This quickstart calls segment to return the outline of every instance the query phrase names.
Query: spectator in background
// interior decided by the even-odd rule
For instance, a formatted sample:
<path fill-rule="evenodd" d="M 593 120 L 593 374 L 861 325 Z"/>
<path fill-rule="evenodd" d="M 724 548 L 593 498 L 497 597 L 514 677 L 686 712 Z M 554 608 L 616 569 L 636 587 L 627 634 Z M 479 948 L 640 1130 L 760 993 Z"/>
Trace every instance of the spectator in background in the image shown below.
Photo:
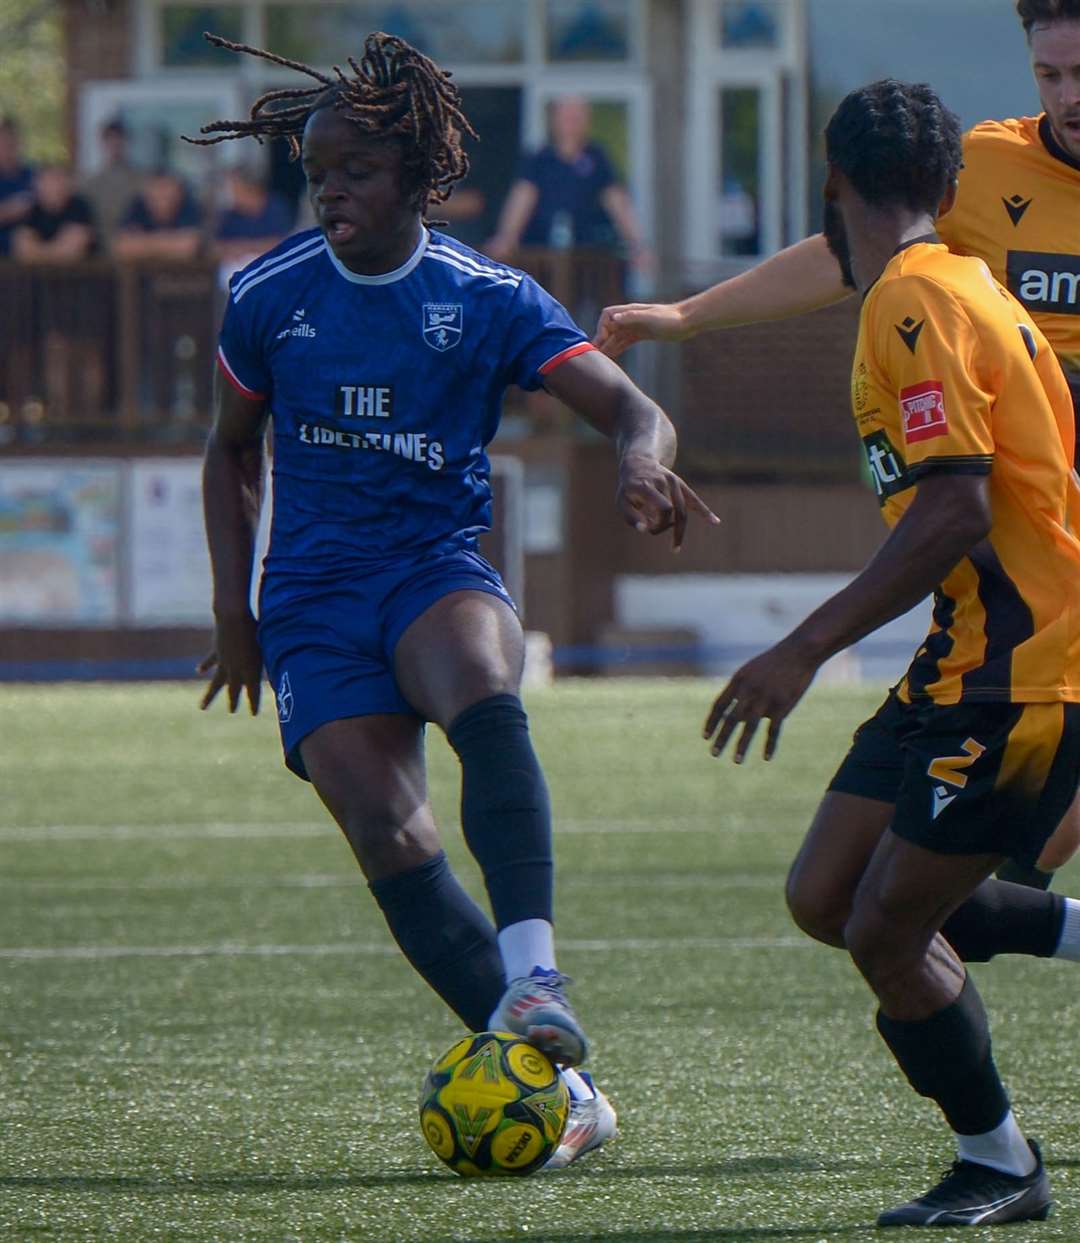
<path fill-rule="evenodd" d="M 126 211 L 143 187 L 144 173 L 131 163 L 129 153 L 130 132 L 121 118 L 113 117 L 100 128 L 100 139 L 104 157 L 101 168 L 83 181 L 82 189 L 92 206 L 96 223 L 106 244 L 111 244 L 114 235 Z"/>
<path fill-rule="evenodd" d="M 194 258 L 201 248 L 203 215 L 198 204 L 180 177 L 167 169 L 158 169 L 148 175 L 141 191 L 131 203 L 121 221 L 113 242 L 113 254 L 122 259 L 151 259 L 186 260 Z"/>
<path fill-rule="evenodd" d="M 282 197 L 270 191 L 256 166 L 245 163 L 230 169 L 226 177 L 227 204 L 220 214 L 215 231 L 215 252 L 220 263 L 223 283 L 227 283 L 228 277 L 255 257 L 276 245 L 289 233 L 291 221 L 289 207 Z"/>
<path fill-rule="evenodd" d="M 621 240 L 634 267 L 648 270 L 652 260 L 627 190 L 621 185 L 603 148 L 589 139 L 592 112 L 587 101 L 577 96 L 555 99 L 550 108 L 550 143 L 523 161 L 518 180 L 513 185 L 500 215 L 495 235 L 483 249 L 500 261 L 509 258 L 519 246 L 614 248 Z"/>
<path fill-rule="evenodd" d="M 89 256 L 96 247 L 96 235 L 91 205 L 85 197 L 75 192 L 71 172 L 67 167 L 59 165 L 44 165 L 34 174 L 32 203 L 28 212 L 12 231 L 12 255 L 21 262 L 76 262 Z"/>
<path fill-rule="evenodd" d="M 27 213 L 32 203 L 33 169 L 22 161 L 20 149 L 20 136 L 17 123 L 11 116 L 0 117 L 0 258 L 8 256 L 11 252 L 11 236 L 14 225 Z"/>

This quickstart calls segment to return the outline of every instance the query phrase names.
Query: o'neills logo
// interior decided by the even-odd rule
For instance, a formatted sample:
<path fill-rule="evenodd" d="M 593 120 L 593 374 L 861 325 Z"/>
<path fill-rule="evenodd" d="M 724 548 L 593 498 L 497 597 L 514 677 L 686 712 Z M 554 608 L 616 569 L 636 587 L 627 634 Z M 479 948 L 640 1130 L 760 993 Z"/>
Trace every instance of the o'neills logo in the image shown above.
<path fill-rule="evenodd" d="M 1007 286 L 1010 292 L 1022 302 L 1029 311 L 1051 313 L 1080 315 L 1080 255 L 1022 251 L 1008 251 L 1006 258 Z"/>

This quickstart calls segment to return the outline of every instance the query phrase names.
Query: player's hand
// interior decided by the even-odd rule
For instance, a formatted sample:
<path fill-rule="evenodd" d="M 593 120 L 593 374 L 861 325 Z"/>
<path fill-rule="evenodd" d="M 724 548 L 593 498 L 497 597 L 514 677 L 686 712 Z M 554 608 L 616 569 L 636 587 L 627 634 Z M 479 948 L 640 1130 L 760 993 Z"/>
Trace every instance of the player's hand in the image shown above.
<path fill-rule="evenodd" d="M 717 698 L 705 723 L 703 735 L 707 741 L 715 735 L 710 751 L 715 758 L 721 755 L 735 730 L 741 725 L 742 730 L 734 751 L 734 763 L 742 764 L 761 720 L 769 720 L 769 725 L 764 748 L 764 758 L 769 761 L 776 752 L 782 723 L 802 697 L 816 673 L 819 662 L 788 638 L 740 667 Z"/>
<path fill-rule="evenodd" d="M 620 464 L 617 501 L 625 520 L 639 532 L 657 534 L 669 529 L 673 530 L 673 546 L 675 551 L 681 549 L 690 512 L 696 512 L 712 524 L 719 524 L 720 520 L 684 480 L 653 458 L 627 457 Z"/>
<path fill-rule="evenodd" d="M 246 693 L 251 715 L 256 715 L 259 709 L 263 674 L 263 661 L 257 639 L 255 618 L 248 609 L 242 613 L 218 616 L 215 625 L 215 648 L 197 665 L 197 672 L 211 675 L 210 681 L 200 704 L 201 709 L 207 709 L 222 689 L 226 688 L 230 713 L 236 712 L 242 694 Z"/>
<path fill-rule="evenodd" d="M 635 303 L 605 307 L 601 314 L 593 341 L 594 346 L 609 357 L 616 358 L 632 345 L 642 340 L 680 341 L 691 335 L 677 304 L 651 303 Z"/>

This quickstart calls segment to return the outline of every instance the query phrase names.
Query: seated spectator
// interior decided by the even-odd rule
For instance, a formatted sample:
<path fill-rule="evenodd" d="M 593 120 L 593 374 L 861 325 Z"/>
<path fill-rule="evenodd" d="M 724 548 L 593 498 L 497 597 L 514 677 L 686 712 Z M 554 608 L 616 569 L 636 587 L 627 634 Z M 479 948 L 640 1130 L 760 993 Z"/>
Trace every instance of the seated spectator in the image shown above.
<path fill-rule="evenodd" d="M 113 254 L 122 259 L 155 259 L 187 260 L 194 258 L 201 248 L 203 219 L 201 209 L 181 178 L 167 169 L 159 169 L 148 175 L 141 191 L 132 202 L 122 219 L 113 241 Z"/>
<path fill-rule="evenodd" d="M 79 261 L 89 256 L 97 246 L 91 206 L 87 199 L 75 192 L 71 173 L 66 167 L 58 165 L 44 165 L 35 173 L 33 185 L 33 200 L 29 211 L 12 230 L 12 254 L 21 262 L 65 263 Z"/>
<path fill-rule="evenodd" d="M 129 153 L 129 133 L 122 119 L 117 116 L 104 124 L 99 132 L 104 157 L 100 169 L 83 180 L 82 191 L 91 203 L 96 223 L 105 244 L 110 245 L 121 220 L 132 202 L 141 191 L 146 175 L 131 163 Z"/>
<path fill-rule="evenodd" d="M 8 256 L 11 252 L 11 234 L 14 226 L 30 209 L 32 202 L 33 169 L 23 162 L 20 153 L 20 136 L 17 122 L 11 117 L 1 117 L 0 122 L 0 258 Z"/>
<path fill-rule="evenodd" d="M 269 191 L 257 168 L 250 165 L 240 165 L 229 170 L 226 179 L 227 204 L 220 214 L 215 232 L 215 250 L 222 267 L 223 280 L 257 256 L 271 248 L 284 238 L 290 230 L 290 214 L 287 203 L 278 195 Z"/>

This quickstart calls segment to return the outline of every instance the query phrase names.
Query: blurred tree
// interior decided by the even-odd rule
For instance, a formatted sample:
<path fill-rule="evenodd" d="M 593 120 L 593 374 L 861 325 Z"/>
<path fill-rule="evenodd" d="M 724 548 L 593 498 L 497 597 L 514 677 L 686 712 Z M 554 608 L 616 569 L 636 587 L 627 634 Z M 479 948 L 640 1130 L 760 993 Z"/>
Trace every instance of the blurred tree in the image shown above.
<path fill-rule="evenodd" d="M 57 0 L 0 0 L 0 115 L 13 115 L 21 125 L 24 156 L 32 162 L 69 159 L 64 120 L 65 70 L 62 51 L 61 7 Z"/>

